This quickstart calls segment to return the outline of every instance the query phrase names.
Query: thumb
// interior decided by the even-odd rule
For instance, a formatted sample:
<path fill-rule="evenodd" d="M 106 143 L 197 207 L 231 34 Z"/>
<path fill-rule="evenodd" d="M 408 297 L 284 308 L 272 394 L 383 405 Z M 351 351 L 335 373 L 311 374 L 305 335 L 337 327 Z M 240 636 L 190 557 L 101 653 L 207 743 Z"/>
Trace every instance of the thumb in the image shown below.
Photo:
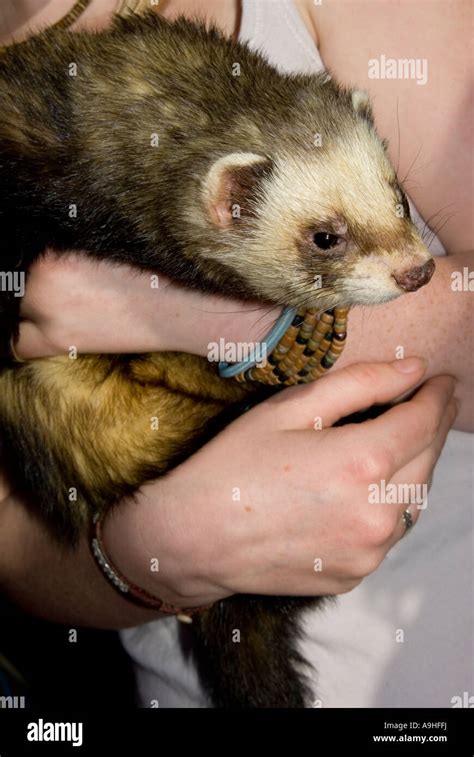
<path fill-rule="evenodd" d="M 314 428 L 315 417 L 321 418 L 323 428 L 331 426 L 338 420 L 355 412 L 360 411 L 374 404 L 390 402 L 414 387 L 421 381 L 426 369 L 426 361 L 416 357 L 386 363 L 358 363 L 327 375 L 308 385 L 292 387 L 269 399 L 264 404 L 274 404 L 279 416 L 274 419 L 281 428 L 292 429 Z"/>

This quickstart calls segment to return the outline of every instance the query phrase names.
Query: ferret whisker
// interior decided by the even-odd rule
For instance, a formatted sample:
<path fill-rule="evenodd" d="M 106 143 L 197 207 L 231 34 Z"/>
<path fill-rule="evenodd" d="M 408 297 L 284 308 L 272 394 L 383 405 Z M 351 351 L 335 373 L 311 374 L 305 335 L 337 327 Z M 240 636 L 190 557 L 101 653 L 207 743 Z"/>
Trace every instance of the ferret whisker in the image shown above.
<path fill-rule="evenodd" d="M 271 303 L 263 303 L 257 307 L 253 308 L 245 308 L 232 310 L 228 309 L 222 310 L 208 310 L 194 306 L 190 306 L 190 309 L 200 313 L 224 315 L 229 314 L 241 314 L 251 312 L 256 312 L 267 308 L 273 304 Z"/>
<path fill-rule="evenodd" d="M 459 215 L 457 211 L 450 214 L 433 229 L 433 235 L 439 235 L 439 233 L 446 225 L 449 221 L 457 215 Z"/>
<path fill-rule="evenodd" d="M 406 181 L 420 154 L 422 149 L 422 145 L 420 145 L 420 147 L 408 169 L 404 177 L 401 182 L 403 185 Z M 398 168 L 397 170 L 397 176 L 398 174 Z"/>
<path fill-rule="evenodd" d="M 265 336 L 268 334 L 269 330 L 270 329 L 273 322 L 271 319 L 269 324 L 262 324 L 261 330 L 258 332 L 258 336 Z M 266 316 L 264 315 L 269 315 L 269 313 L 263 313 L 253 324 L 253 326 L 255 326 Z"/>
<path fill-rule="evenodd" d="M 425 239 L 425 233 L 428 233 L 428 237 L 431 233 L 432 236 L 430 242 L 430 244 L 436 233 L 437 232 L 433 230 L 437 227 L 430 225 L 434 219 L 442 213 L 446 212 L 447 208 L 455 206 L 455 203 L 451 203 L 444 206 L 440 209 L 434 213 L 425 221 L 423 226 L 420 231 L 420 235 L 424 241 Z"/>
<path fill-rule="evenodd" d="M 398 177 L 400 161 L 401 145 L 401 133 L 400 129 L 399 110 L 399 101 L 397 96 L 396 107 L 397 124 L 398 144 L 397 167 L 395 172 Z"/>
<path fill-rule="evenodd" d="M 427 161 L 424 163 L 420 163 L 415 169 L 415 164 L 421 152 L 421 146 L 412 163 L 408 169 L 401 183 L 405 186 L 407 182 L 412 180 L 412 176 L 414 176 L 424 169 L 429 166 L 432 161 Z"/>

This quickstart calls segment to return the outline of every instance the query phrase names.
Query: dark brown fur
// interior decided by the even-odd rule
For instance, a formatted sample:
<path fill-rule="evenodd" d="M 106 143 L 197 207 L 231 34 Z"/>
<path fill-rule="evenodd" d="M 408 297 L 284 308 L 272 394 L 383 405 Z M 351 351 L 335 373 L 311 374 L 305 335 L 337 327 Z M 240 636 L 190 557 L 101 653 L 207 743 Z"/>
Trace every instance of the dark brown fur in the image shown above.
<path fill-rule="evenodd" d="M 357 133 L 373 143 L 374 157 L 368 157 L 395 200 L 399 190 L 394 173 L 375 137 L 369 110 L 353 108 L 351 94 L 321 76 L 283 76 L 244 46 L 185 21 L 170 24 L 153 15 L 119 22 L 109 31 L 93 35 L 48 31 L 0 55 L 0 234 L 3 270 L 25 270 L 45 248 L 90 250 L 90 255 L 165 273 L 193 288 L 284 304 L 333 306 L 352 302 L 341 282 L 343 273 L 378 244 L 388 257 L 403 243 L 416 244 L 410 218 L 402 219 L 396 228 L 386 212 L 376 216 L 369 230 L 356 211 L 349 222 L 351 237 L 346 256 L 319 253 L 303 235 L 290 249 L 276 231 L 276 243 L 258 247 L 259 209 L 274 179 L 276 155 L 301 155 L 301 165 L 314 156 L 313 135 L 318 128 L 327 138 L 319 159 L 323 166 L 332 148 Z M 0 429 L 4 460 L 60 538 L 73 543 L 87 527 L 93 512 L 102 511 L 177 464 L 247 404 L 259 400 L 266 393 L 218 377 L 216 367 L 201 358 L 165 353 L 159 355 L 57 358 L 18 365 L 6 362 L 0 377 Z M 318 600 L 254 597 L 234 597 L 218 604 L 194 622 L 200 670 L 217 707 L 301 707 L 308 699 L 296 646 L 298 610 Z M 226 228 L 212 221 L 201 192 L 212 164 L 228 153 L 254 153 L 260 161 L 228 171 L 212 201 L 241 207 L 241 215 Z M 5 355 L 10 336 L 17 328 L 18 299 L 3 292 L 0 304 L 0 344 Z M 343 208 L 319 210 L 313 228 L 331 228 L 343 212 Z M 310 283 L 315 273 L 323 274 L 324 288 L 316 294 Z M 241 630 L 241 643 L 233 644 L 230 636 L 235 628 Z M 242 66 L 239 78 L 231 74 L 235 60 Z M 159 133 L 159 149 L 149 146 L 154 133 Z M 69 217 L 70 205 L 77 206 L 77 218 Z M 77 64 L 77 76 L 70 76 L 70 63 Z M 153 429 L 152 418 L 159 418 L 159 429 Z"/>

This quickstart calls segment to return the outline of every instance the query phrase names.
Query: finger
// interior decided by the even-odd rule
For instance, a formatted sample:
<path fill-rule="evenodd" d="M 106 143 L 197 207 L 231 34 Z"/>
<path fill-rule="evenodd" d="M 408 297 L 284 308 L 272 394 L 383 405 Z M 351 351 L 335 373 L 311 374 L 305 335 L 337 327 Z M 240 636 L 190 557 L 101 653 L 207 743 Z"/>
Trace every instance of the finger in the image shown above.
<path fill-rule="evenodd" d="M 414 526 L 421 513 L 428 505 L 428 494 L 431 483 L 434 468 L 442 452 L 447 436 L 453 424 L 458 412 L 458 403 L 453 398 L 447 407 L 439 427 L 435 440 L 421 454 L 402 469 L 392 478 L 391 483 L 396 485 L 400 493 L 400 512 L 395 524 L 394 533 L 388 544 L 389 550 L 406 532 L 406 527 L 402 519 L 403 511 L 408 507 Z"/>
<path fill-rule="evenodd" d="M 349 428 L 353 437 L 352 442 L 355 450 L 363 450 L 364 458 L 373 460 L 374 466 L 387 480 L 391 479 L 398 471 L 408 464 L 434 442 L 453 394 L 456 382 L 451 376 L 443 376 L 429 379 L 411 399 L 392 408 L 377 418 Z"/>
<path fill-rule="evenodd" d="M 320 417 L 324 427 L 329 427 L 342 418 L 377 403 L 387 403 L 415 386 L 423 377 L 426 367 L 425 361 L 414 357 L 387 363 L 363 363 L 352 365 L 323 377 L 311 384 L 293 387 L 282 392 L 266 401 L 267 406 L 271 405 L 277 410 L 283 428 L 292 429 L 313 427 L 315 417 Z"/>

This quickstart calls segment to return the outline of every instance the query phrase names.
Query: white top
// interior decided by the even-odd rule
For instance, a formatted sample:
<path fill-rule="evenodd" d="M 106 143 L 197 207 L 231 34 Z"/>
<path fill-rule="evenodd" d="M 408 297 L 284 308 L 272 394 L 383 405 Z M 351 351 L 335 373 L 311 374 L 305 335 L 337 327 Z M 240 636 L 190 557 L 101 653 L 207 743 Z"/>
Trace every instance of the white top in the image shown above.
<path fill-rule="evenodd" d="M 390 553 L 380 568 L 353 591 L 340 597 L 322 612 L 310 613 L 305 621 L 306 637 L 302 645 L 304 653 L 319 672 L 314 674 L 315 706 L 330 707 L 451 707 L 465 692 L 474 693 L 472 640 L 473 636 L 473 497 L 474 435 L 452 431 L 439 461 L 425 511 L 416 526 Z M 189 640 L 189 630 L 172 617 L 121 632 L 122 643 L 135 662 L 140 701 L 144 707 L 208 707 L 192 666 L 181 649 L 178 636 Z M 324 67 L 318 52 L 292 0 L 243 0 L 240 38 L 266 54 L 272 63 L 287 72 L 315 72 Z M 445 254 L 440 242 L 436 237 L 429 247 L 434 254 Z M 415 209 L 414 216 L 423 225 Z"/>

